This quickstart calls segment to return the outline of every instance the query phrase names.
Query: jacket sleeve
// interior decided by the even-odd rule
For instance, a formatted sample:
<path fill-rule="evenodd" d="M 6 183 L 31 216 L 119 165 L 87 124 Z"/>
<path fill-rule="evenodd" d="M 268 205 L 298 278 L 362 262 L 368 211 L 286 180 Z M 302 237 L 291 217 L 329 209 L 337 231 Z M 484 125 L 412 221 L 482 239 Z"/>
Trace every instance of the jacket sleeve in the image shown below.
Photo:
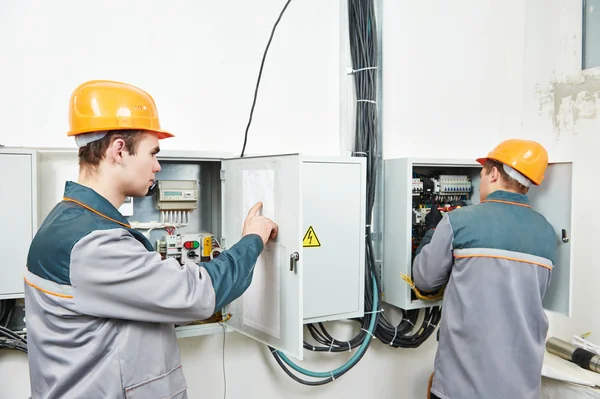
<path fill-rule="evenodd" d="M 413 279 L 416 287 L 423 291 L 432 291 L 438 289 L 444 284 L 448 282 L 452 266 L 454 261 L 452 248 L 453 236 L 452 226 L 447 215 L 445 215 L 438 225 L 436 230 L 429 230 L 423 238 L 413 263 Z"/>
<path fill-rule="evenodd" d="M 162 260 L 160 254 L 149 251 L 125 229 L 93 231 L 77 242 L 71 252 L 71 280 L 76 309 L 83 314 L 99 317 L 124 319 L 149 322 L 182 323 L 208 318 L 223 306 L 240 296 L 251 283 L 255 263 L 263 247 L 262 239 L 257 235 L 246 236 L 228 250 L 222 252 L 219 257 L 199 266 L 193 263 L 182 265 L 175 259 Z"/>

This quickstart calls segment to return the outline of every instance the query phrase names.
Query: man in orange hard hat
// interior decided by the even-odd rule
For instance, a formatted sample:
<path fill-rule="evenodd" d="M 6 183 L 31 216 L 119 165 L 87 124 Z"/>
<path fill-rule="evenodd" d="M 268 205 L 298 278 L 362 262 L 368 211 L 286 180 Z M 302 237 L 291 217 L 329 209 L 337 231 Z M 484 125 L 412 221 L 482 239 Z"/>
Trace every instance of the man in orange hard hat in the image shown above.
<path fill-rule="evenodd" d="M 501 143 L 485 157 L 476 160 L 484 166 L 480 175 L 480 204 L 457 209 L 442 216 L 435 206 L 426 218 L 428 230 L 419 248 L 413 265 L 414 283 L 420 291 L 435 291 L 445 285 L 442 319 L 430 398 L 456 399 L 477 398 L 502 398 L 537 399 L 540 393 L 541 373 L 548 322 L 542 307 L 542 301 L 550 282 L 557 246 L 557 236 L 554 229 L 543 216 L 530 207 L 527 195 L 530 186 L 542 184 L 548 161 L 547 152 L 539 143 L 512 138 Z"/>
<path fill-rule="evenodd" d="M 133 229 L 118 210 L 127 196 L 145 196 L 153 185 L 160 166 L 156 156 L 159 151 L 159 140 L 174 136 L 161 128 L 155 103 L 149 93 L 128 84 L 110 81 L 89 81 L 76 88 L 70 100 L 70 136 L 74 137 L 79 148 L 80 172 L 78 182 L 67 182 L 63 200 L 49 213 L 34 238 L 28 253 L 25 292 L 32 398 L 187 398 L 186 385 L 173 325 L 207 318 L 241 295 L 251 284 L 255 263 L 266 242 L 277 236 L 277 224 L 257 214 L 262 204 L 256 204 L 250 211 L 243 227 L 242 239 L 209 263 L 180 265 L 176 259 L 163 260 L 143 234 Z"/>

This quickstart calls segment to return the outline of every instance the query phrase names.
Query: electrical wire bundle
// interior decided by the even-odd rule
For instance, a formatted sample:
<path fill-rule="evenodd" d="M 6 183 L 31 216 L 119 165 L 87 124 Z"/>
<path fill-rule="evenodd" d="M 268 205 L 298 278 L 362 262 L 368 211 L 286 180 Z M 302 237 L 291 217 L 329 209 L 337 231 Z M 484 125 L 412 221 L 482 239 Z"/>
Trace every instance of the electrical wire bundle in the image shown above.
<path fill-rule="evenodd" d="M 0 300 L 0 326 L 7 327 L 10 320 L 14 311 L 16 302 L 13 298 L 9 300 Z"/>
<path fill-rule="evenodd" d="M 0 349 L 14 349 L 26 353 L 28 352 L 26 339 L 20 335 L 8 329 L 8 325 L 14 311 L 16 300 L 0 300 Z"/>
<path fill-rule="evenodd" d="M 316 372 L 303 369 L 289 360 L 283 353 L 271 348 L 271 353 L 279 365 L 291 378 L 300 383 L 313 386 L 327 384 L 344 375 L 362 359 L 373 338 L 378 322 L 381 299 L 381 286 L 376 268 L 370 228 L 375 196 L 377 165 L 377 109 L 376 104 L 378 53 L 374 1 L 370 1 L 348 0 L 350 45 L 355 79 L 355 87 L 357 98 L 357 109 L 355 155 L 367 156 L 367 190 L 366 235 L 365 306 L 365 316 L 357 320 L 361 325 L 360 333 L 348 340 L 340 341 L 331 336 L 322 323 L 308 324 L 307 327 L 311 335 L 321 346 L 317 346 L 304 342 L 304 349 L 319 352 L 346 352 L 358 348 L 352 357 L 342 366 L 328 372 Z M 319 379 L 315 381 L 305 380 L 294 374 L 289 368 L 301 374 Z"/>
<path fill-rule="evenodd" d="M 397 326 L 390 322 L 381 308 L 382 291 L 375 259 L 371 227 L 377 186 L 377 178 L 381 156 L 381 151 L 378 138 L 378 112 L 377 108 L 378 70 L 379 65 L 374 1 L 348 0 L 350 45 L 356 96 L 356 115 L 354 155 L 366 157 L 367 171 L 366 247 L 365 300 L 365 317 L 355 320 L 361 324 L 360 333 L 348 340 L 339 340 L 331 336 L 322 323 L 307 325 L 309 332 L 314 340 L 322 346 L 315 346 L 304 341 L 304 349 L 320 352 L 345 352 L 358 347 L 368 347 L 373 336 L 394 348 L 417 348 L 433 334 L 441 318 L 441 307 L 434 307 L 421 310 L 424 314 L 420 326 L 412 333 L 417 324 L 419 310 L 402 311 L 403 318 Z M 341 373 L 331 372 L 330 377 L 317 381 L 308 381 L 302 380 L 285 367 L 284 363 L 302 374 L 314 377 L 325 377 L 327 373 L 315 373 L 299 368 L 288 360 L 282 360 L 282 354 L 271 348 L 273 357 L 289 376 L 298 382 L 308 385 L 322 385 L 330 382 L 344 374 L 358 362 L 364 353 L 350 359 Z M 374 332 L 369 326 L 375 322 Z"/>
<path fill-rule="evenodd" d="M 347 352 L 357 348 L 352 357 L 343 365 L 334 370 L 323 372 L 309 371 L 297 365 L 276 349 L 269 347 L 272 355 L 280 367 L 294 380 L 305 385 L 314 386 L 327 384 L 344 375 L 362 359 L 373 338 L 377 338 L 393 347 L 415 348 L 422 344 L 435 330 L 441 316 L 440 308 L 425 309 L 424 319 L 421 326 L 415 334 L 408 335 L 414 328 L 419 314 L 418 310 L 404 312 L 402 321 L 395 326 L 387 320 L 381 308 L 382 291 L 375 259 L 371 228 L 381 154 L 378 138 L 378 119 L 377 98 L 379 61 L 378 57 L 377 30 L 374 0 L 348 0 L 349 36 L 357 105 L 356 117 L 354 155 L 366 157 L 367 173 L 366 243 L 365 292 L 365 310 L 363 318 L 355 319 L 361 326 L 360 332 L 354 337 L 348 340 L 339 340 L 330 335 L 322 323 L 306 325 L 312 337 L 319 345 L 315 346 L 305 341 L 303 347 L 308 350 L 319 352 Z M 243 158 L 265 59 L 276 28 L 291 0 L 287 0 L 272 30 L 262 61 L 254 95 L 251 113 L 245 133 L 241 156 Z M 306 380 L 293 373 L 290 368 L 299 373 L 318 380 Z"/>
<path fill-rule="evenodd" d="M 373 1 L 349 0 L 349 19 L 350 39 L 357 107 L 354 154 L 360 156 L 365 156 L 367 160 L 366 265 L 367 263 L 367 273 L 374 273 L 377 279 L 379 274 L 376 268 L 371 226 L 377 186 L 377 175 L 379 171 L 381 156 L 378 129 L 377 91 L 378 61 L 375 18 Z M 410 334 L 415 327 L 419 314 L 419 310 L 402 311 L 403 317 L 399 324 L 393 325 L 387 318 L 382 309 L 371 308 L 368 303 L 365 307 L 365 311 L 379 311 L 376 329 L 374 334 L 376 338 L 393 347 L 412 348 L 418 347 L 433 334 L 441 316 L 441 307 L 424 308 L 424 317 L 421 325 L 414 334 Z M 375 288 L 367 277 L 365 284 L 365 302 L 371 297 L 373 290 L 377 290 L 380 299 L 382 286 L 378 280 Z"/>

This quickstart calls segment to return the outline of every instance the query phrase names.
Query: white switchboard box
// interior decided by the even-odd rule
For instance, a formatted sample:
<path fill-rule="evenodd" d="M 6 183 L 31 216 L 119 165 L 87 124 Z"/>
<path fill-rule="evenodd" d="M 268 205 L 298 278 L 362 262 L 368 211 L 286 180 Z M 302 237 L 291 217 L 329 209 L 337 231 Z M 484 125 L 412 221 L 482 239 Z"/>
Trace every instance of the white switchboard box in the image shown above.
<path fill-rule="evenodd" d="M 232 158 L 197 152 L 162 150 L 158 156 L 161 167 L 155 178 L 159 181 L 197 181 L 198 202 L 196 209 L 190 209 L 186 225 L 177 229 L 181 235 L 209 232 L 225 250 L 240 240 L 248 207 L 259 200 L 264 202 L 262 214 L 273 219 L 279 225 L 279 236 L 265 247 L 257 263 L 252 284 L 242 296 L 220 311 L 225 315 L 231 314 L 223 324 L 300 360 L 303 356 L 303 328 L 306 323 L 362 317 L 364 313 L 366 170 L 365 159 L 360 157 L 312 157 L 298 154 Z M 40 220 L 33 219 L 32 231 L 24 232 L 23 246 L 26 251 L 35 230 L 55 204 L 61 200 L 65 182 L 77 174 L 77 150 L 32 149 L 31 156 L 39 153 L 40 163 L 45 165 L 41 175 L 40 187 L 47 192 L 38 210 L 34 194 L 29 192 L 34 216 L 39 211 Z M 154 196 L 133 198 L 133 205 L 124 214 L 130 222 L 148 223 L 161 220 Z M 176 327 L 179 338 L 223 331 L 216 321 Z M 24 171 L 24 180 L 36 181 L 38 173 L 35 167 Z M 149 233 L 152 244 L 166 234 L 163 229 L 154 229 Z M 14 164 L 9 164 L 6 170 L 14 170 Z"/>
<path fill-rule="evenodd" d="M 401 277 L 401 273 L 412 277 L 412 263 L 420 237 L 424 231 L 424 217 L 428 210 L 423 207 L 423 198 L 433 195 L 440 203 L 459 203 L 463 206 L 471 206 L 479 203 L 479 188 L 481 165 L 473 160 L 400 158 L 384 160 L 384 175 L 383 278 L 384 302 L 406 310 L 441 305 L 441 301 L 431 302 L 417 299 L 409 285 Z M 542 186 L 531 186 L 528 196 L 533 209 L 541 213 L 555 228 L 558 247 L 551 283 L 543 302 L 545 309 L 567 315 L 571 314 L 571 285 L 572 273 L 571 269 L 572 237 L 572 163 L 549 163 Z"/>

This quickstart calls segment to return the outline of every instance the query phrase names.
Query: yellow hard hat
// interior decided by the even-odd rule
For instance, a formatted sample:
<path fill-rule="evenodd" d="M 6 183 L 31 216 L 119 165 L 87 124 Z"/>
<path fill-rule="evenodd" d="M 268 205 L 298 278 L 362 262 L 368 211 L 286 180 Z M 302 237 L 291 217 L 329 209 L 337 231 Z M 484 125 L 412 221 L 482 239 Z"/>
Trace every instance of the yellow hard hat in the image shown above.
<path fill-rule="evenodd" d="M 124 83 L 105 80 L 92 80 L 78 86 L 71 95 L 69 111 L 69 122 L 70 130 L 66 135 L 73 136 L 93 132 L 117 130 L 143 130 L 157 133 L 159 139 L 172 137 L 175 135 L 161 129 L 157 109 L 153 98 L 146 92 L 134 86 Z"/>
<path fill-rule="evenodd" d="M 484 158 L 476 159 L 482 166 L 488 159 L 497 161 L 510 167 L 517 171 L 537 185 L 540 185 L 544 178 L 544 174 L 548 164 L 548 154 L 544 147 L 540 144 L 534 141 L 518 139 L 509 139 L 501 143 L 497 146 Z"/>

